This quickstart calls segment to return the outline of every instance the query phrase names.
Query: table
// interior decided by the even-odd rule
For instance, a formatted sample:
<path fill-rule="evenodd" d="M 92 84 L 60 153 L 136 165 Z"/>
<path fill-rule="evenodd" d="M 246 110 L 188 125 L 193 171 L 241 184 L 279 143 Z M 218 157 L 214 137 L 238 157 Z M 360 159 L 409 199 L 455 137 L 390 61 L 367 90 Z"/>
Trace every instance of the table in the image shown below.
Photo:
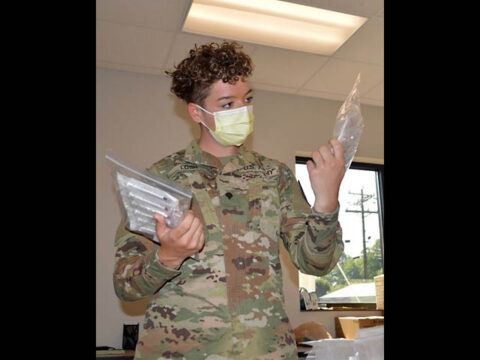
<path fill-rule="evenodd" d="M 135 351 L 133 350 L 124 350 L 124 353 L 120 354 L 96 354 L 96 359 L 116 360 L 133 360 L 134 358 Z"/>

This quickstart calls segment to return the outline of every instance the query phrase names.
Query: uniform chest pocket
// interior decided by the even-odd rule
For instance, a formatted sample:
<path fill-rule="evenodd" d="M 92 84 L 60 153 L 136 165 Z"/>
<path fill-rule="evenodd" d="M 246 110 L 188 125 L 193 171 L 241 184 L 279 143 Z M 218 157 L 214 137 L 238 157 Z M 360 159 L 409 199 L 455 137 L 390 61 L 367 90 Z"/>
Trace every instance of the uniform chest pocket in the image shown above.
<path fill-rule="evenodd" d="M 248 226 L 251 230 L 258 231 L 265 234 L 272 239 L 276 239 L 279 234 L 280 220 L 280 202 L 276 180 L 262 179 L 256 179 L 249 182 L 248 197 L 249 221 Z"/>

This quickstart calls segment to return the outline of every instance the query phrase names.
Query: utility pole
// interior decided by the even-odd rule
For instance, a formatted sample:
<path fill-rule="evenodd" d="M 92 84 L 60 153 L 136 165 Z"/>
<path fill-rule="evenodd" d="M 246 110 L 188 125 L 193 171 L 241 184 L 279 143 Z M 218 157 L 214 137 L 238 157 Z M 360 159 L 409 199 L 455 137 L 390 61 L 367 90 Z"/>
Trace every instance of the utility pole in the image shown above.
<path fill-rule="evenodd" d="M 378 213 L 378 209 L 377 211 L 364 210 L 364 203 L 374 197 L 374 195 L 372 194 L 368 194 L 364 195 L 363 191 L 363 187 L 360 193 L 355 193 L 349 192 L 350 194 L 355 195 L 360 195 L 360 199 L 359 201 L 361 209 L 362 210 L 345 210 L 346 212 L 361 213 L 362 223 L 363 248 L 364 268 L 364 278 L 366 281 L 367 277 L 367 257 L 366 249 L 365 226 L 365 222 L 364 220 L 366 215 L 364 214 Z"/>

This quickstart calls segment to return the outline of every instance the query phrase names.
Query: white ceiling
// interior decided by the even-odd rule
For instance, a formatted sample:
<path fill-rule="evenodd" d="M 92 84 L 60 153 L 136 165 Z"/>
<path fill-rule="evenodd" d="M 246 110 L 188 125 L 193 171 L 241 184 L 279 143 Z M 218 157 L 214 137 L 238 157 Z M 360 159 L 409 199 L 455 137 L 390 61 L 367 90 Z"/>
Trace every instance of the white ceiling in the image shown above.
<path fill-rule="evenodd" d="M 250 80 L 255 88 L 275 92 L 343 101 L 351 89 L 357 73 L 361 73 L 360 95 L 361 103 L 384 107 L 384 0 L 291 0 L 290 2 L 367 17 L 368 21 L 356 32 L 331 56 L 324 56 L 241 42 L 246 53 L 251 56 L 256 69 Z M 96 0 L 96 65 L 100 67 L 151 74 L 162 75 L 185 57 L 194 45 L 221 39 L 182 32 L 183 21 L 190 6 L 191 0 Z"/>

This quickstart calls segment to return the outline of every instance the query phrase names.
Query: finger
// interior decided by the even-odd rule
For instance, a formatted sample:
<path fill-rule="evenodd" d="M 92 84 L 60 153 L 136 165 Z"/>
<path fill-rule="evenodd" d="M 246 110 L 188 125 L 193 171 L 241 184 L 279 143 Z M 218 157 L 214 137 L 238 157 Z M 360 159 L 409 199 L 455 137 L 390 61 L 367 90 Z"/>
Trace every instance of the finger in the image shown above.
<path fill-rule="evenodd" d="M 344 152 L 342 144 L 338 141 L 338 139 L 333 138 L 331 139 L 330 140 L 330 144 L 332 145 L 334 153 L 335 158 L 340 159 L 344 159 Z"/>
<path fill-rule="evenodd" d="M 316 150 L 312 152 L 312 158 L 315 163 L 316 166 L 319 166 L 323 164 L 324 162 L 324 160 L 319 150 Z"/>
<path fill-rule="evenodd" d="M 325 161 L 329 161 L 335 158 L 334 157 L 334 156 L 330 150 L 330 149 L 328 146 L 324 145 L 322 146 L 321 146 L 319 150 L 324 160 Z"/>
<path fill-rule="evenodd" d="M 334 155 L 334 149 L 332 145 L 330 144 L 328 144 L 329 149 L 332 155 Z"/>
<path fill-rule="evenodd" d="M 187 247 L 192 248 L 196 247 L 196 240 L 194 236 L 199 229 L 201 230 L 202 228 L 200 220 L 197 218 L 195 218 L 191 226 L 187 232 L 182 236 L 182 239 Z"/>
<path fill-rule="evenodd" d="M 161 214 L 155 213 L 154 212 L 154 217 L 158 223 L 162 224 L 163 222 L 164 224 L 164 220 L 163 216 L 159 215 Z"/>
<path fill-rule="evenodd" d="M 195 247 L 199 249 L 203 246 L 204 241 L 204 237 L 203 226 L 199 226 L 195 231 L 194 235 L 193 233 L 194 244 L 195 242 Z"/>
<path fill-rule="evenodd" d="M 192 238 L 197 230 L 202 228 L 202 225 L 200 220 L 196 217 L 195 217 L 189 229 L 186 233 L 185 236 Z"/>
<path fill-rule="evenodd" d="M 154 217 L 156 221 L 156 233 L 158 238 L 161 238 L 163 234 L 167 231 L 167 228 L 164 217 L 158 214 L 159 213 L 154 213 Z"/>
<path fill-rule="evenodd" d="M 190 210 L 189 210 L 186 215 L 185 217 L 179 225 L 174 229 L 173 230 L 173 235 L 178 238 L 183 236 L 187 233 L 191 226 L 195 218 L 192 211 Z"/>
<path fill-rule="evenodd" d="M 159 213 L 154 213 L 154 217 L 156 221 L 156 225 L 157 229 L 163 230 L 165 227 L 166 226 L 164 217 L 158 214 Z"/>
<path fill-rule="evenodd" d="M 309 172 L 313 171 L 316 167 L 313 161 L 309 160 L 308 159 L 307 164 L 306 162 L 308 172 Z"/>

